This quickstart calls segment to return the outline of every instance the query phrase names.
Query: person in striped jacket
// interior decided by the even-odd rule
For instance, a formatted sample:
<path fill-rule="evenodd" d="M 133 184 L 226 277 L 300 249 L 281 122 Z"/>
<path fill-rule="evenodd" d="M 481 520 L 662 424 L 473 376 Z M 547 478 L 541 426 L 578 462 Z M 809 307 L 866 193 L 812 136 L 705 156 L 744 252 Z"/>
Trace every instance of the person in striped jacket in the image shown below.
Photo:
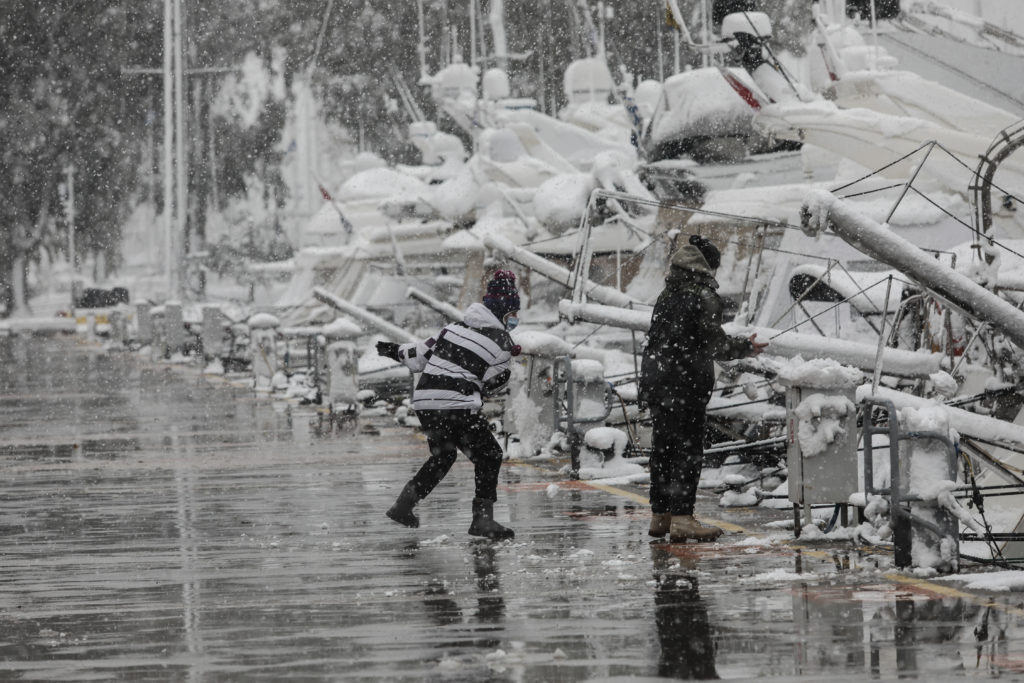
<path fill-rule="evenodd" d="M 493 520 L 493 510 L 503 452 L 481 410 L 484 397 L 499 392 L 509 381 L 511 359 L 520 352 L 508 332 L 518 324 L 519 299 L 514 272 L 499 269 L 492 277 L 482 302 L 467 307 L 462 321 L 449 324 L 433 339 L 399 345 L 382 341 L 376 346 L 379 354 L 399 361 L 420 375 L 412 396 L 412 406 L 426 436 L 431 455 L 403 489 L 396 502 L 386 513 L 389 518 L 408 527 L 419 527 L 419 520 L 413 511 L 414 506 L 429 494 L 446 475 L 456 460 L 458 450 L 463 451 L 475 467 L 475 496 L 472 503 L 473 518 L 468 534 L 495 539 L 514 538 L 514 531 Z"/>

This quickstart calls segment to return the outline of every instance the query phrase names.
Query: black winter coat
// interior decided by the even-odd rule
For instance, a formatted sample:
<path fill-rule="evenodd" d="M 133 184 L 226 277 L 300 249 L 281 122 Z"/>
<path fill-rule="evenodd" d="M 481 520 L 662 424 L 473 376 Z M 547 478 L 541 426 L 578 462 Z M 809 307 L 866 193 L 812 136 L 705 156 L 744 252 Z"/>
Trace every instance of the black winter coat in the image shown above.
<path fill-rule="evenodd" d="M 640 400 L 650 405 L 659 404 L 670 398 L 699 401 L 704 404 L 709 400 L 715 380 L 713 360 L 732 360 L 749 355 L 752 349 L 749 339 L 727 336 L 722 328 L 723 301 L 716 291 L 717 283 L 710 274 L 673 266 L 654 308 L 641 367 Z"/>

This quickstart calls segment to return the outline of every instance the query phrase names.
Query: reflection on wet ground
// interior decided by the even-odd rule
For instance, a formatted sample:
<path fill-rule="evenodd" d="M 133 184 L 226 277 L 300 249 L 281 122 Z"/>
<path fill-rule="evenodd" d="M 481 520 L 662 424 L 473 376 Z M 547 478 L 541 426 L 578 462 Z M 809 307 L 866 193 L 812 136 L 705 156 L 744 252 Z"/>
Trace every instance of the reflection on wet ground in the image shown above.
<path fill-rule="evenodd" d="M 844 547 L 791 548 L 763 525 L 788 513 L 721 509 L 702 498 L 701 512 L 748 529 L 713 545 L 650 544 L 642 489 L 624 491 L 559 480 L 554 467 L 511 464 L 504 468 L 496 516 L 517 530 L 515 541 L 493 543 L 469 537 L 472 468 L 464 458 L 421 508 L 422 527 L 412 530 L 392 524 L 382 514 L 427 453 L 421 437 L 387 418 L 366 419 L 346 430 L 326 429 L 317 411 L 263 398 L 223 380 L 201 379 L 194 370 L 153 365 L 128 354 L 105 354 L 72 340 L 0 340 L 0 465 L 4 486 L 0 534 L 0 678 L 24 680 L 176 680 L 329 679 L 559 681 L 657 678 L 823 680 L 1007 678 L 1024 674 L 1023 604 L 1013 593 L 990 598 L 903 576 L 892 578 L 886 554 Z"/>

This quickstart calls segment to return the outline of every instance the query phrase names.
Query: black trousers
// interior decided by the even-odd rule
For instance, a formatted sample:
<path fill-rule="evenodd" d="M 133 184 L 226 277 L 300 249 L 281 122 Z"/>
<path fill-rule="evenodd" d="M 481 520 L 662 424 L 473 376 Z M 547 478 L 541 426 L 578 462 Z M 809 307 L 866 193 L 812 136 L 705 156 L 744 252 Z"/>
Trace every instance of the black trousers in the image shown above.
<path fill-rule="evenodd" d="M 651 404 L 650 411 L 653 422 L 652 444 L 653 450 L 649 464 L 651 477 L 650 492 L 651 513 L 669 513 L 673 515 L 689 515 L 693 513 L 703 460 L 703 443 L 706 415 L 706 397 L 702 394 L 685 398 L 668 397 Z"/>
<path fill-rule="evenodd" d="M 503 453 L 487 421 L 478 411 L 462 410 L 420 410 L 415 412 L 427 439 L 431 455 L 412 479 L 418 497 L 422 499 L 428 495 L 447 474 L 457 459 L 458 450 L 462 451 L 475 466 L 475 497 L 492 501 L 496 500 L 496 490 Z"/>

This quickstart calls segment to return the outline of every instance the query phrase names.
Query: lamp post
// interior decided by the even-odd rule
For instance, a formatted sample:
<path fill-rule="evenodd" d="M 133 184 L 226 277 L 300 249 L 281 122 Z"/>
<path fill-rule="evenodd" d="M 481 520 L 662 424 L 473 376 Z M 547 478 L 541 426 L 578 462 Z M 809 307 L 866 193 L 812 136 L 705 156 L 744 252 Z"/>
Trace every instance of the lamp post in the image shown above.
<path fill-rule="evenodd" d="M 167 290 L 167 296 L 171 297 L 175 289 L 173 268 L 174 194 L 174 167 L 173 150 L 174 138 L 173 119 L 174 115 L 173 98 L 173 36 L 172 31 L 173 15 L 172 0 L 164 0 L 164 34 L 163 55 L 164 97 L 163 124 L 164 128 L 163 145 L 163 214 L 165 257 L 165 271 Z"/>
<path fill-rule="evenodd" d="M 175 142 L 177 199 L 176 203 L 175 258 L 174 266 L 176 271 L 173 278 L 174 288 L 171 295 L 175 298 L 180 298 L 183 283 L 184 253 L 187 213 L 187 180 L 186 175 L 187 163 L 184 136 L 184 58 L 182 44 L 183 39 L 182 22 L 182 4 L 185 0 L 174 0 L 174 77 L 175 99 Z"/>
<path fill-rule="evenodd" d="M 74 167 L 70 162 L 64 169 L 66 177 L 66 214 L 68 226 L 68 254 L 69 264 L 73 280 L 77 270 L 76 266 L 75 223 Z"/>

